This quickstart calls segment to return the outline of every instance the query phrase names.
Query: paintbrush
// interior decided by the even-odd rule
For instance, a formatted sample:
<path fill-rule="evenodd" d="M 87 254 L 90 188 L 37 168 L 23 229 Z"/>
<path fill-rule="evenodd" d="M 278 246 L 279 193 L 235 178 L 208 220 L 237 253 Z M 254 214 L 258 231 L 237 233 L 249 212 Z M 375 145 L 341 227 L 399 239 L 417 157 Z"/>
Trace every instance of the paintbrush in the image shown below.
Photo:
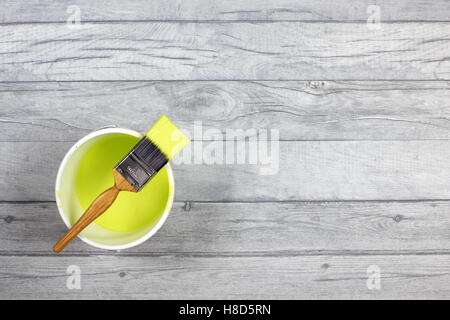
<path fill-rule="evenodd" d="M 138 192 L 178 153 L 191 141 L 163 114 L 146 134 L 120 162 L 116 166 L 113 170 L 114 180 L 114 186 L 105 191 L 98 196 L 79 219 L 55 245 L 52 250 L 59 252 L 65 248 L 69 242 L 73 239 L 92 222 L 103 213 L 112 205 L 120 191 Z"/>

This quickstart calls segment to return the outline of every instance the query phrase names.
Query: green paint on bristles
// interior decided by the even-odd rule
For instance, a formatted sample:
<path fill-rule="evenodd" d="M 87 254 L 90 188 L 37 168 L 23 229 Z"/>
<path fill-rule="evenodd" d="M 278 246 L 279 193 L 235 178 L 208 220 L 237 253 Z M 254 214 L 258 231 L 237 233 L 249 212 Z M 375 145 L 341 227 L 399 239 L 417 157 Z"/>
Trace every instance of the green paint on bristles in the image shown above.
<path fill-rule="evenodd" d="M 185 147 L 191 141 L 163 114 L 146 134 L 146 137 L 154 143 L 161 151 L 165 155 L 169 161 Z"/>

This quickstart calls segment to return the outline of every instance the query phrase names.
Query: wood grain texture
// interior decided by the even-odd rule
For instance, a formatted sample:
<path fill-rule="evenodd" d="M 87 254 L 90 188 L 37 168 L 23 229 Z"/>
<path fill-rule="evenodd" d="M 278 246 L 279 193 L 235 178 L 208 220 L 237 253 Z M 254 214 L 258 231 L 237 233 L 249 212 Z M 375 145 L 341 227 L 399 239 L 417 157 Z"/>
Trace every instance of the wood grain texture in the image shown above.
<path fill-rule="evenodd" d="M 119 252 L 112 252 L 94 248 L 76 238 L 62 255 L 101 255 L 142 256 L 157 257 L 167 255 L 198 257 L 220 256 L 224 257 L 241 256 L 280 256 L 341 254 L 345 255 L 416 254 L 450 254 L 450 241 L 448 235 L 450 220 L 448 213 L 449 201 L 413 202 L 384 202 L 300 202 L 226 203 L 176 202 L 166 223 L 152 238 L 139 246 Z M 66 231 L 66 227 L 59 216 L 54 202 L 43 203 L 0 203 L 0 255 L 52 255 L 51 248 L 58 236 Z"/>
<path fill-rule="evenodd" d="M 33 22 L 65 22 L 74 12 L 67 12 L 67 8 L 74 5 L 79 7 L 82 21 L 96 21 L 177 20 L 193 20 L 197 21 L 212 20 L 231 21 L 235 20 L 258 21 L 288 20 L 293 21 L 366 21 L 370 14 L 366 12 L 369 6 L 375 4 L 380 6 L 381 21 L 448 21 L 450 14 L 450 8 L 447 1 L 443 0 L 428 1 L 424 0 L 383 0 L 374 2 L 370 0 L 328 0 L 324 1 L 304 0 L 300 1 L 292 0 L 279 0 L 275 1 L 263 0 L 244 1 L 238 0 L 217 1 L 211 0 L 181 0 L 175 1 L 154 0 L 150 1 L 142 0 L 99 0 L 95 1 L 83 0 L 60 0 L 56 2 L 49 0 L 41 0 L 34 2 L 19 0 L 3 0 L 0 7 L 0 23 Z"/>
<path fill-rule="evenodd" d="M 1 50 L 0 59 L 0 81 L 73 80 L 409 80 L 448 80 L 450 73 L 450 62 L 448 58 L 448 40 L 450 36 L 450 23 L 396 23 L 384 24 L 380 30 L 370 30 L 365 23 L 313 23 L 291 22 L 258 23 L 250 22 L 218 23 L 162 22 L 124 23 L 88 23 L 79 28 L 70 28 L 63 23 L 6 25 L 0 28 Z"/>
<path fill-rule="evenodd" d="M 283 299 L 345 298 L 362 299 L 433 298 L 442 299 L 450 297 L 450 290 L 446 284 L 450 281 L 450 259 L 448 255 L 376 256 L 329 256 L 255 257 L 206 257 L 202 258 L 180 257 L 133 257 L 111 256 L 69 257 L 60 256 L 40 257 L 0 256 L 0 282 L 1 286 L 0 299 L 19 299 L 39 297 L 41 299 L 100 299 L 233 299 Z M 67 290 L 66 283 L 69 276 L 66 271 L 72 264 L 81 268 L 81 290 Z M 380 268 L 381 286 L 380 290 L 368 290 L 366 283 L 368 277 L 367 268 L 374 265 Z"/>
<path fill-rule="evenodd" d="M 450 199 L 450 140 L 431 140 L 427 141 L 287 141 L 279 143 L 279 161 L 275 155 L 272 161 L 273 175 L 262 174 L 269 165 L 233 164 L 175 164 L 181 159 L 179 154 L 172 162 L 177 185 L 175 199 L 181 201 L 236 201 L 351 200 L 409 200 Z M 9 201 L 54 201 L 54 183 L 58 167 L 65 153 L 72 145 L 67 142 L 0 142 L 0 200 Z M 206 142 L 205 145 L 220 147 L 223 142 Z M 194 141 L 192 147 L 199 143 Z"/>
<path fill-rule="evenodd" d="M 450 83 L 445 81 L 261 81 L 254 82 L 235 81 L 153 81 L 147 82 L 64 82 L 0 83 L 0 141 L 76 141 L 91 131 L 105 126 L 114 125 L 146 132 L 150 124 L 156 120 L 159 114 L 165 114 L 181 127 L 193 132 L 194 121 L 200 121 L 205 131 L 211 129 L 220 130 L 223 134 L 228 129 L 252 128 L 257 129 L 279 129 L 280 140 L 409 140 L 450 139 Z M 124 109 L 130 116 L 124 117 Z M 207 140 L 206 136 L 195 139 Z"/>
<path fill-rule="evenodd" d="M 450 251 L 449 241 L 450 161 L 449 48 L 450 30 L 450 7 L 447 0 L 317 1 L 278 0 L 228 1 L 199 0 L 155 1 L 84 0 L 36 1 L 5 0 L 0 3 L 0 234 L 0 299 L 103 298 L 205 299 L 418 298 L 449 299 Z M 279 129 L 279 170 L 273 175 L 261 175 L 261 165 L 173 164 L 176 181 L 176 201 L 168 221 L 152 239 L 137 247 L 121 252 L 102 251 L 75 240 L 69 251 L 57 256 L 51 254 L 51 246 L 66 229 L 54 204 L 54 180 L 59 163 L 72 144 L 87 133 L 104 126 L 115 125 L 143 131 L 162 113 L 190 132 L 195 121 L 201 121 L 204 129 Z M 82 268 L 81 290 L 67 290 L 67 269 L 72 264 Z M 368 266 L 379 266 L 381 273 L 381 291 L 367 289 Z M 380 7 L 381 30 L 368 29 L 369 4 Z M 192 142 L 198 146 L 220 146 L 220 142 L 203 135 Z M 68 6 L 79 6 L 82 26 L 68 24 L 74 15 Z"/>

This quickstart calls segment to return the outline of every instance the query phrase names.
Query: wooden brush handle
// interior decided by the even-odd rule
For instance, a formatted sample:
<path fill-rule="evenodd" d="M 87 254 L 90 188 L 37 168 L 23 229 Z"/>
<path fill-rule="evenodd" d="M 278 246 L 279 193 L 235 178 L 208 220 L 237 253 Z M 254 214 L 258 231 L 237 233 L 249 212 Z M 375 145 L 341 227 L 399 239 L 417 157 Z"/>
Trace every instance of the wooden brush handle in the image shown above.
<path fill-rule="evenodd" d="M 72 240 L 84 229 L 92 222 L 111 206 L 120 191 L 114 186 L 99 195 L 80 218 L 62 238 L 57 242 L 53 248 L 54 252 L 59 252 L 65 248 L 68 243 Z"/>
<path fill-rule="evenodd" d="M 110 207 L 117 197 L 118 193 L 123 190 L 136 192 L 136 190 L 114 169 L 115 185 L 102 193 L 95 199 L 85 212 L 79 219 L 63 237 L 57 242 L 53 248 L 54 251 L 58 253 L 66 247 L 68 243 L 72 240 L 83 230 L 92 222 L 103 213 Z"/>

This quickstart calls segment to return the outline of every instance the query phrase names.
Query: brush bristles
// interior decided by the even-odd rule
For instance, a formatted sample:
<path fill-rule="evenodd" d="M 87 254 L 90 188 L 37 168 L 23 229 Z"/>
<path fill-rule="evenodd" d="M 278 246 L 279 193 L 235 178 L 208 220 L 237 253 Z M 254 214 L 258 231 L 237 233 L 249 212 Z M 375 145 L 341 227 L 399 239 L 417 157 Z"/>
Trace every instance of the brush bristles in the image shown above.
<path fill-rule="evenodd" d="M 157 172 L 168 162 L 168 159 L 154 143 L 146 138 L 144 138 L 135 146 L 135 154 L 148 166 L 153 169 Z"/>

